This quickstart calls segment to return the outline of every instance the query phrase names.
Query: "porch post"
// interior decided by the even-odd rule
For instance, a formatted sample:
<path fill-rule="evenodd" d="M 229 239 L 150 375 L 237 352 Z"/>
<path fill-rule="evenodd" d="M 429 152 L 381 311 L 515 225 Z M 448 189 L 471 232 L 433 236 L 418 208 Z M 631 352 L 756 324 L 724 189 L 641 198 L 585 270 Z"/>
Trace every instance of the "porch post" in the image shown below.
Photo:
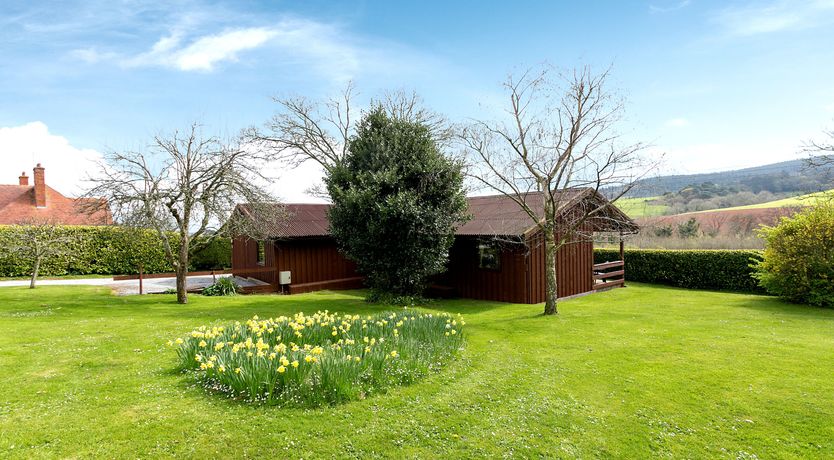
<path fill-rule="evenodd" d="M 623 233 L 621 229 L 620 231 L 619 252 L 619 258 L 621 262 L 622 260 L 623 266 L 622 264 L 622 269 L 625 273 L 624 250 L 624 242 Z M 623 282 L 622 286 L 625 287 L 625 274 L 623 274 Z"/>

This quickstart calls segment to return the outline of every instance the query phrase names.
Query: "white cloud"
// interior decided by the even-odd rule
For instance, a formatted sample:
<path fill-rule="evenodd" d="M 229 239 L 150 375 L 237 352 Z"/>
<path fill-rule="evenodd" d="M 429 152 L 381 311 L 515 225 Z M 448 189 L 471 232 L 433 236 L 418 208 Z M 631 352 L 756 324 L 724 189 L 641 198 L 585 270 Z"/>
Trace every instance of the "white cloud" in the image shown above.
<path fill-rule="evenodd" d="M 653 152 L 665 152 L 662 174 L 687 174 L 713 172 L 756 166 L 784 161 L 794 160 L 803 157 L 798 151 L 798 143 L 772 140 L 752 143 L 710 143 L 672 146 L 663 148 L 659 146 L 652 149 Z"/>
<path fill-rule="evenodd" d="M 689 126 L 690 122 L 685 118 L 674 118 L 667 120 L 664 124 L 664 126 L 674 128 L 680 128 Z"/>
<path fill-rule="evenodd" d="M 313 161 L 308 161 L 297 167 L 290 169 L 275 162 L 265 168 L 264 174 L 269 177 L 274 177 L 268 187 L 271 192 L 281 201 L 287 203 L 325 203 L 325 200 L 308 192 L 312 187 L 323 184 L 324 172 L 321 166 Z"/>
<path fill-rule="evenodd" d="M 243 28 L 245 29 L 229 30 L 218 34 L 199 37 L 183 47 L 183 32 L 176 31 L 158 40 L 149 51 L 123 60 L 121 64 L 127 67 L 160 66 L 170 67 L 185 71 L 211 71 L 220 62 L 237 60 L 237 56 L 240 52 L 260 47 L 276 34 L 275 31 L 264 28 Z"/>
<path fill-rule="evenodd" d="M 98 151 L 90 149 L 82 149 L 72 146 L 66 138 L 50 133 L 46 124 L 38 121 L 14 127 L 0 127 L 0 156 L 2 160 L 3 168 L 0 172 L 0 184 L 17 184 L 20 173 L 25 172 L 30 178 L 31 184 L 32 168 L 40 162 L 45 168 L 46 183 L 65 195 L 76 196 L 83 193 L 87 174 L 103 156 Z"/>
<path fill-rule="evenodd" d="M 76 49 L 70 52 L 70 57 L 76 59 L 77 59 L 89 64 L 94 64 L 99 62 L 113 59 L 117 57 L 116 53 L 108 52 L 101 52 L 96 49 L 91 47 L 91 48 Z"/>
<path fill-rule="evenodd" d="M 313 21 L 298 19 L 285 19 L 270 27 L 256 27 L 229 29 L 217 34 L 188 37 L 183 28 L 174 29 L 168 35 L 161 38 L 147 51 L 133 56 L 122 56 L 118 61 L 125 68 L 157 66 L 172 68 L 183 71 L 213 71 L 221 62 L 234 62 L 242 52 L 259 48 L 267 48 L 274 52 L 271 59 L 301 61 L 336 80 L 346 80 L 354 77 L 359 70 L 362 51 L 350 43 L 347 34 L 334 26 Z M 91 63 L 95 50 L 74 50 L 73 56 Z M 366 57 L 370 59 L 370 52 Z"/>
<path fill-rule="evenodd" d="M 721 10 L 713 16 L 713 21 L 724 27 L 729 34 L 740 36 L 748 36 L 816 27 L 834 20 L 834 1 L 829 0 L 803 1 L 780 0 L 766 4 L 754 4 L 744 7 L 729 7 Z"/>

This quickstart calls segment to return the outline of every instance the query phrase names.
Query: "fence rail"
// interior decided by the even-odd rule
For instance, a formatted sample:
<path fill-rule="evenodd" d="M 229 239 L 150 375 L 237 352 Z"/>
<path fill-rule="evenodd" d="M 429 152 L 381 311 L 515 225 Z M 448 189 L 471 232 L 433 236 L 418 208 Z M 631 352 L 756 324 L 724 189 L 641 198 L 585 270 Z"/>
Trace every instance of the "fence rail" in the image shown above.
<path fill-rule="evenodd" d="M 619 261 L 614 261 L 603 263 L 593 265 L 594 290 L 606 289 L 625 285 L 625 276 L 624 260 L 617 260 Z"/>

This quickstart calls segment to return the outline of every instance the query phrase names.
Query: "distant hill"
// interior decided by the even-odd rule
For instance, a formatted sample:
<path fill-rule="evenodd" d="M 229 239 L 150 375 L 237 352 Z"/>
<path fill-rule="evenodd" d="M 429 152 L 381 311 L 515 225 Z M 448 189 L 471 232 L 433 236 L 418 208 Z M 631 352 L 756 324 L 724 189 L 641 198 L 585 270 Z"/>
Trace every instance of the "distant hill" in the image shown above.
<path fill-rule="evenodd" d="M 660 176 L 641 180 L 638 184 L 627 196 L 633 198 L 641 198 L 659 196 L 668 193 L 675 193 L 689 186 L 706 183 L 711 183 L 722 186 L 733 186 L 756 193 L 763 191 L 778 193 L 794 192 L 803 193 L 829 189 L 832 183 L 831 170 L 809 170 L 804 160 L 800 159 L 747 168 L 713 173 Z"/>

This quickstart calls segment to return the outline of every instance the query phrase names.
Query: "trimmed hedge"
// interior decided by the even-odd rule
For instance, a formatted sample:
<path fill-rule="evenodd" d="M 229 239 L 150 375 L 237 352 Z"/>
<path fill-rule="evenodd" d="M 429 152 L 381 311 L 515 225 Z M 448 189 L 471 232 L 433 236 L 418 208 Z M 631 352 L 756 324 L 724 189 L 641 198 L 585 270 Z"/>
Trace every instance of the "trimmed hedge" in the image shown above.
<path fill-rule="evenodd" d="M 127 229 L 115 226 L 64 226 L 59 230 L 75 237 L 66 256 L 45 260 L 40 269 L 40 275 L 47 276 L 100 274 L 137 274 L 140 262 L 144 265 L 144 273 L 169 272 L 173 269 L 166 259 L 163 247 L 155 231 Z M 31 265 L 19 257 L 8 253 L 1 248 L 9 247 L 10 230 L 9 226 L 0 226 L 0 277 L 10 277 L 29 276 L 31 272 Z M 192 258 L 192 269 L 229 267 L 231 242 L 219 240 Z"/>
<path fill-rule="evenodd" d="M 625 274 L 627 280 L 640 282 L 664 284 L 693 289 L 709 289 L 760 293 L 764 291 L 752 276 L 753 270 L 750 265 L 754 262 L 762 260 L 762 252 L 757 250 L 683 250 L 627 249 L 625 253 Z M 615 249 L 595 249 L 595 263 L 602 263 L 619 259 L 619 251 Z"/>

